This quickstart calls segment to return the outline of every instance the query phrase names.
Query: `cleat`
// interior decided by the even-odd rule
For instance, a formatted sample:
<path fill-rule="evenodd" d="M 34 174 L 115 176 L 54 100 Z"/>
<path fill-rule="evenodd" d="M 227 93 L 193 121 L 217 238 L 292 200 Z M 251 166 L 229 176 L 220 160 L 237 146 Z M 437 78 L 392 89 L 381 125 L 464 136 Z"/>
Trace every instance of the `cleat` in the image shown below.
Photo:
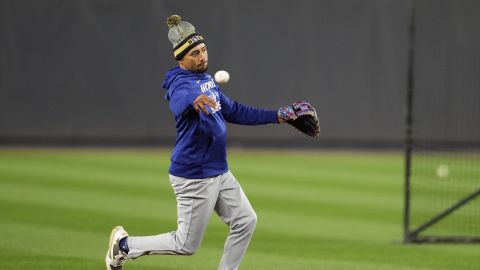
<path fill-rule="evenodd" d="M 120 250 L 119 243 L 121 239 L 128 236 L 128 234 L 121 225 L 113 228 L 110 235 L 109 246 L 105 259 L 106 267 L 107 270 L 121 270 L 124 264 L 128 257 L 126 253 Z"/>

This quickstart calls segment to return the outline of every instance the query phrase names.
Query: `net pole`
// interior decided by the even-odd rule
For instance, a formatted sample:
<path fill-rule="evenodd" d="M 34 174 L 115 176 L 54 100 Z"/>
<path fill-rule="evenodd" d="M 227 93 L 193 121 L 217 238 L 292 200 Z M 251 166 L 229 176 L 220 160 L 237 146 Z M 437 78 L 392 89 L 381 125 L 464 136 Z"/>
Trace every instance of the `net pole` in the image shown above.
<path fill-rule="evenodd" d="M 408 46 L 407 75 L 406 113 L 406 127 L 405 134 L 406 132 L 405 149 L 405 178 L 404 219 L 404 242 L 406 243 L 411 242 L 410 235 L 410 187 L 411 165 L 411 156 L 413 145 L 412 131 L 413 119 L 412 115 L 413 103 L 414 73 L 415 45 L 415 0 L 408 0 L 408 9 L 409 13 L 408 24 L 408 32 L 409 42 Z"/>

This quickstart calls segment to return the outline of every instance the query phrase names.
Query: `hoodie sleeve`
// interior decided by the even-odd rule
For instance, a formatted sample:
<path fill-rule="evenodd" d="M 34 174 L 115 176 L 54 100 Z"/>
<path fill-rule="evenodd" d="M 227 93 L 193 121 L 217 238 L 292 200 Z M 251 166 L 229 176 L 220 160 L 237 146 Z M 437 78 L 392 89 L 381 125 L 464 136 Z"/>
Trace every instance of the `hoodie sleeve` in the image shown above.
<path fill-rule="evenodd" d="M 196 88 L 191 86 L 189 82 L 184 82 L 174 86 L 169 97 L 169 105 L 171 110 L 175 115 L 179 115 L 183 113 L 187 110 L 193 107 L 193 101 L 201 94 L 200 90 Z"/>
<path fill-rule="evenodd" d="M 221 112 L 226 121 L 234 124 L 249 125 L 256 125 L 272 123 L 278 123 L 277 111 L 271 110 L 254 108 L 246 105 L 241 104 L 236 101 L 232 100 L 223 93 L 219 91 L 220 95 L 221 108 Z"/>

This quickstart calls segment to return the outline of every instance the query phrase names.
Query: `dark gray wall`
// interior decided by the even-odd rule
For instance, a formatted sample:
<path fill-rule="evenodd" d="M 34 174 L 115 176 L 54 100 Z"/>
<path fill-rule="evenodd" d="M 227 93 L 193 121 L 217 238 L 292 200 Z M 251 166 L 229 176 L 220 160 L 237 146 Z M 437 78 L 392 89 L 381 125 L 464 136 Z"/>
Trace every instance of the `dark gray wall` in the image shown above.
<path fill-rule="evenodd" d="M 172 48 L 167 38 L 165 18 L 172 14 L 178 14 L 196 26 L 198 32 L 207 38 L 210 61 L 210 72 L 225 68 L 231 75 L 231 81 L 223 89 L 230 97 L 246 104 L 274 109 L 297 100 L 308 100 L 317 107 L 321 119 L 322 141 L 308 141 L 309 145 L 331 144 L 336 145 L 401 143 L 403 139 L 408 37 L 408 14 L 407 1 L 400 0 L 244 1 L 183 1 L 55 0 L 31 1 L 0 0 L 0 143 L 56 141 L 79 142 L 91 140 L 107 141 L 171 143 L 175 135 L 174 123 L 161 87 L 165 72 L 177 64 L 172 58 Z M 260 127 L 230 126 L 229 137 L 233 143 L 281 143 L 290 142 L 305 143 L 306 139 L 287 126 L 268 125 Z M 462 16 L 462 12 L 474 12 L 464 9 L 455 16 Z"/>
<path fill-rule="evenodd" d="M 439 147 L 452 146 L 457 144 L 480 147 L 480 1 L 472 0 L 453 1 L 449 0 L 430 0 L 428 1 L 417 1 L 416 10 L 417 15 L 415 71 L 415 81 L 413 109 L 414 122 L 413 129 L 414 138 L 418 147 Z"/>

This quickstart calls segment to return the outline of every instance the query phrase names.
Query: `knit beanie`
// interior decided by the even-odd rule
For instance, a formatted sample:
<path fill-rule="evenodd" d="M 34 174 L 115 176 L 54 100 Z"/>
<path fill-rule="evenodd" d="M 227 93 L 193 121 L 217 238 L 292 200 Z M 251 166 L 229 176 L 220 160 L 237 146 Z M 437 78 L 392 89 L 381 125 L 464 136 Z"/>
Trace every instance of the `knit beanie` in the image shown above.
<path fill-rule="evenodd" d="M 182 21 L 180 16 L 176 15 L 171 15 L 167 20 L 167 24 L 169 28 L 168 37 L 173 46 L 174 56 L 175 60 L 181 60 L 186 53 L 192 48 L 199 44 L 204 43 L 203 37 L 197 34 L 194 27 L 190 22 Z"/>

